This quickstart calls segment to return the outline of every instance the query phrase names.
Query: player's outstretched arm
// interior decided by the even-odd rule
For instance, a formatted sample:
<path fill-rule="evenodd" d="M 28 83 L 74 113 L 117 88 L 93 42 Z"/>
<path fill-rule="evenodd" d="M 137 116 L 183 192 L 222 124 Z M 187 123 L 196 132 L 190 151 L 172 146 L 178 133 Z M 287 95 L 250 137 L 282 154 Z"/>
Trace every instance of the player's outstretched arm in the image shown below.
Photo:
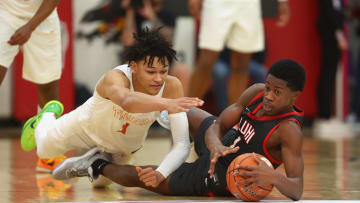
<path fill-rule="evenodd" d="M 244 91 L 235 104 L 233 104 L 228 107 L 221 113 L 219 117 L 214 124 L 210 126 L 208 130 L 206 131 L 205 142 L 210 152 L 210 162 L 209 173 L 211 177 L 214 173 L 215 165 L 219 157 L 224 156 L 228 154 L 237 152 L 238 147 L 233 148 L 224 146 L 221 141 L 221 137 L 238 122 L 242 112 L 248 103 L 259 93 L 264 90 L 264 84 L 255 84 L 250 87 Z"/>
<path fill-rule="evenodd" d="M 298 200 L 301 198 L 303 191 L 303 179 L 304 163 L 302 155 L 302 133 L 300 127 L 293 121 L 288 121 L 283 123 L 279 127 L 278 132 L 280 136 L 281 142 L 281 149 L 282 159 L 286 173 L 286 177 L 281 174 L 277 172 L 277 175 L 274 184 L 281 193 L 286 196 L 294 200 Z"/>
<path fill-rule="evenodd" d="M 174 171 L 185 161 L 189 154 L 190 150 L 189 129 L 189 125 L 186 113 L 182 112 L 179 113 L 175 112 L 169 111 L 169 117 L 171 134 L 173 139 L 173 143 L 172 148 L 163 160 L 159 166 L 155 171 L 161 173 L 164 178 L 166 178 Z M 181 82 L 176 77 L 169 76 L 167 82 L 167 89 L 164 90 L 163 96 L 171 99 L 175 99 L 183 97 L 183 88 Z"/>
<path fill-rule="evenodd" d="M 155 111 L 167 110 L 170 112 L 187 112 L 188 108 L 192 107 L 201 106 L 203 103 L 203 101 L 197 98 L 191 98 L 185 97 L 174 99 L 164 98 L 150 95 L 139 92 L 131 92 L 129 89 L 129 82 L 125 75 L 120 71 L 116 70 L 112 70 L 107 73 L 101 80 L 98 85 L 96 89 L 101 96 L 110 100 L 121 107 L 128 112 L 133 113 L 143 113 Z"/>

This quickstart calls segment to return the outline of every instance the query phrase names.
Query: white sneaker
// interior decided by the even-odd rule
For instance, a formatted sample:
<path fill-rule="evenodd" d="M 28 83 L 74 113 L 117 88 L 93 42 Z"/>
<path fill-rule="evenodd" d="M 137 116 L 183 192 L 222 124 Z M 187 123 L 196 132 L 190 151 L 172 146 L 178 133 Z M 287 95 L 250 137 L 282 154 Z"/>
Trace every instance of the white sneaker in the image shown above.
<path fill-rule="evenodd" d="M 316 120 L 314 124 L 313 132 L 315 136 L 321 139 L 326 140 L 336 140 L 344 138 L 349 138 L 353 136 L 354 134 L 352 129 L 350 125 L 338 119 L 330 119 L 328 120 Z"/>
<path fill-rule="evenodd" d="M 87 176 L 91 178 L 92 179 L 96 179 L 93 174 L 90 166 L 98 159 L 102 159 L 108 161 L 112 160 L 111 159 L 111 155 L 107 153 L 103 152 L 98 148 L 93 148 L 83 155 L 79 157 L 75 157 L 69 158 L 60 163 L 57 167 L 53 170 L 52 175 L 55 179 L 62 180 L 71 179 L 69 178 Z"/>
<path fill-rule="evenodd" d="M 168 111 L 166 110 L 162 111 L 161 110 L 159 117 L 157 118 L 157 122 L 163 127 L 169 130 L 170 130 L 170 122 L 168 116 Z"/>

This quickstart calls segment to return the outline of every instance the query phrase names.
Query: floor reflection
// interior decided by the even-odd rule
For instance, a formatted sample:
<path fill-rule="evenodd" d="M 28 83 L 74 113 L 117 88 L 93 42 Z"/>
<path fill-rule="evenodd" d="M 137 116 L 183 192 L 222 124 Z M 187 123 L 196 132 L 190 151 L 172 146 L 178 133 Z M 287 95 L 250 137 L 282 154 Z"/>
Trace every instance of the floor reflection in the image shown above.
<path fill-rule="evenodd" d="M 107 188 L 103 189 L 93 189 L 87 178 L 79 178 L 68 181 L 61 181 L 53 179 L 50 174 L 40 174 L 35 172 L 35 165 L 37 158 L 34 152 L 25 152 L 20 149 L 20 144 L 18 139 L 1 139 L 0 144 L 1 155 L 2 160 L 0 170 L 0 190 L 1 202 L 50 202 L 57 201 L 61 202 L 74 201 L 88 202 L 95 201 L 133 201 L 152 200 L 161 201 L 184 200 L 236 200 L 233 198 L 177 197 L 163 196 L 138 188 L 128 188 L 113 184 Z M 324 141 L 308 137 L 304 139 L 303 150 L 305 168 L 303 200 L 360 200 L 360 136 L 349 139 L 340 139 Z M 169 136 L 162 138 L 154 138 L 148 139 L 142 151 L 138 153 L 136 158 L 137 164 L 147 163 L 147 160 L 151 160 L 151 164 L 155 164 L 160 162 L 170 148 Z M 267 198 L 267 200 L 288 200 L 275 189 Z M 277 169 L 284 173 L 284 167 Z M 161 150 L 154 152 L 154 149 L 167 149 Z"/>

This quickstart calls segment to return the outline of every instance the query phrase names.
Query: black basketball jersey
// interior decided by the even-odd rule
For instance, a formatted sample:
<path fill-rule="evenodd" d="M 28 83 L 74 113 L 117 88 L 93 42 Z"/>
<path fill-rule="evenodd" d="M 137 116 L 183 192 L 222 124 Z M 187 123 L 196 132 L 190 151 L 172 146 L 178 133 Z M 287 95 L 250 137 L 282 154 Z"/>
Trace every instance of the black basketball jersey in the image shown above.
<path fill-rule="evenodd" d="M 263 97 L 264 93 L 262 92 L 252 99 L 252 100 L 243 111 L 239 121 L 234 127 L 223 136 L 222 141 L 225 146 L 238 146 L 240 147 L 237 153 L 228 155 L 224 157 L 220 157 L 215 170 L 222 184 L 225 180 L 225 175 L 228 166 L 234 158 L 241 154 L 254 152 L 265 156 L 271 162 L 275 169 L 283 162 L 277 160 L 270 155 L 266 147 L 267 141 L 275 130 L 276 130 L 281 122 L 287 120 L 294 120 L 302 128 L 303 111 L 294 106 L 295 111 L 273 116 L 265 116 L 261 117 L 255 116 L 256 112 L 263 106 Z"/>

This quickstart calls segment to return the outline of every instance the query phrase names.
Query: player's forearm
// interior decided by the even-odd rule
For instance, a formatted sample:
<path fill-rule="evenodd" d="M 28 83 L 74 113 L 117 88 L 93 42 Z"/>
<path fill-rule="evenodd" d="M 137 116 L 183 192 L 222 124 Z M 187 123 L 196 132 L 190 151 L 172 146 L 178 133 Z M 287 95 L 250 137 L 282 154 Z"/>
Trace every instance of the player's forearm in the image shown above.
<path fill-rule="evenodd" d="M 172 27 L 168 26 L 166 26 L 158 17 L 154 17 L 156 18 L 150 20 L 150 22 L 153 28 L 156 29 L 157 29 L 161 27 L 160 33 L 169 41 L 172 42 L 174 29 Z"/>
<path fill-rule="evenodd" d="M 41 5 L 35 14 L 30 20 L 28 23 L 32 30 L 36 29 L 37 26 L 50 15 L 57 6 L 59 4 L 60 0 L 43 0 L 42 4 Z"/>
<path fill-rule="evenodd" d="M 274 185 L 282 194 L 293 200 L 298 200 L 301 198 L 303 191 L 303 180 L 300 178 L 290 178 L 286 177 L 280 173 L 278 172 L 277 171 L 275 176 L 276 176 Z"/>
<path fill-rule="evenodd" d="M 222 145 L 221 138 L 220 138 L 222 134 L 220 128 L 219 124 L 215 123 L 209 127 L 207 134 L 206 132 L 205 141 L 205 142 L 207 146 L 209 149 L 213 147 L 214 146 L 218 145 Z"/>
<path fill-rule="evenodd" d="M 130 113 L 144 113 L 148 112 L 166 110 L 166 101 L 167 99 L 160 97 L 153 96 L 145 94 L 138 92 L 128 92 L 128 93 L 120 95 L 110 100 L 112 100 L 112 101 L 120 106 L 126 111 Z"/>
<path fill-rule="evenodd" d="M 136 32 L 135 12 L 133 9 L 127 9 L 126 14 L 124 26 L 122 33 L 121 40 L 123 44 L 123 45 L 128 46 L 132 45 L 134 43 L 133 34 L 134 33 Z"/>

